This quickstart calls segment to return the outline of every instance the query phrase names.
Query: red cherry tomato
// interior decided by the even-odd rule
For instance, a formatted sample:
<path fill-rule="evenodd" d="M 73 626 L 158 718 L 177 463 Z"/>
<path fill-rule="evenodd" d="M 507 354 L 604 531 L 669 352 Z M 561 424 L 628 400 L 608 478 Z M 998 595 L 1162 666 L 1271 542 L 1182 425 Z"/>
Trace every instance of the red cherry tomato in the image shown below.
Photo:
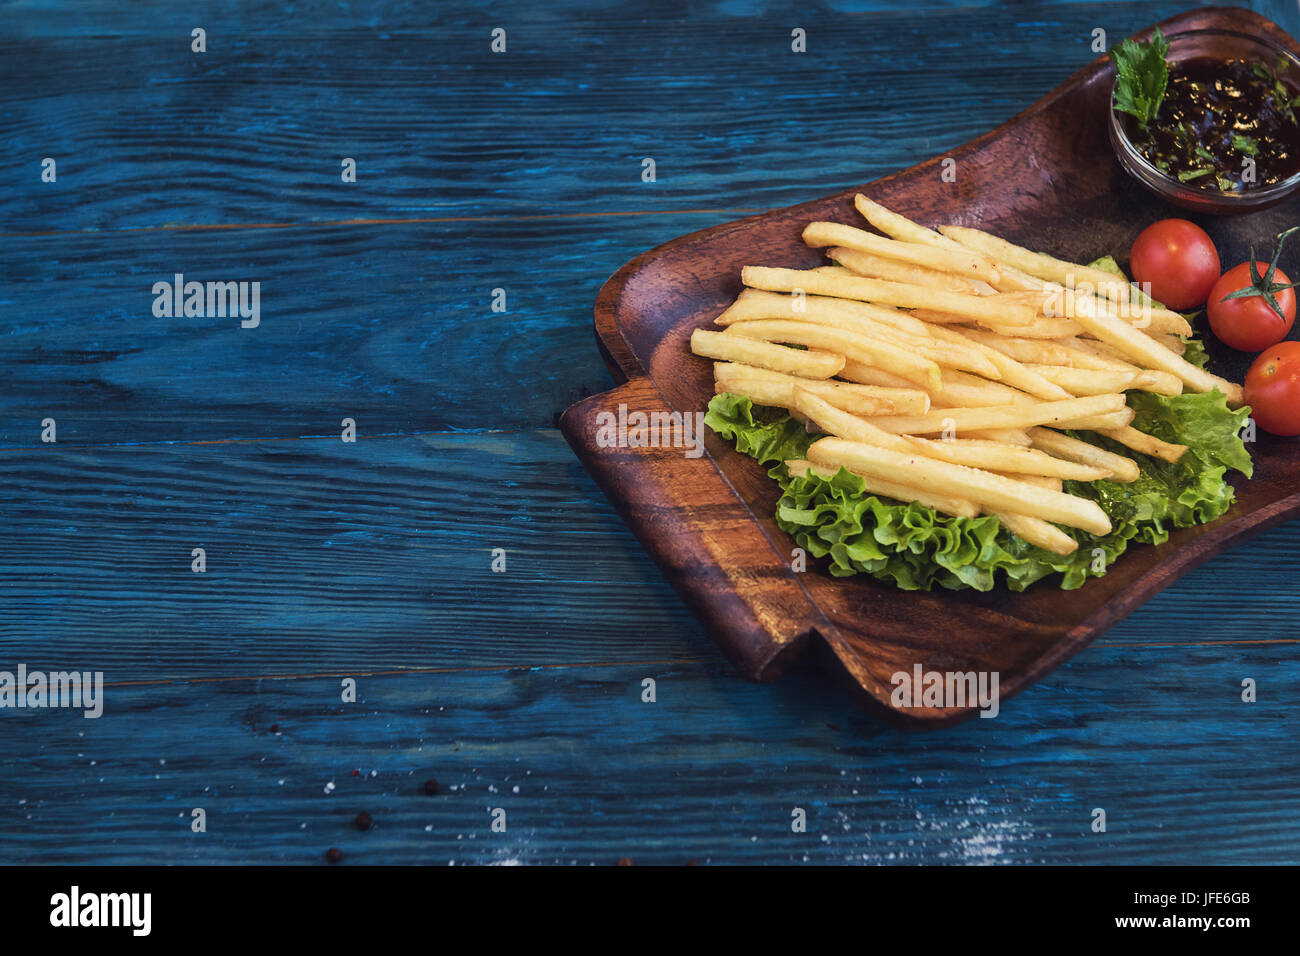
<path fill-rule="evenodd" d="M 1148 226 L 1135 240 L 1130 253 L 1130 264 L 1134 279 L 1145 287 L 1148 283 L 1150 296 L 1171 310 L 1188 311 L 1204 303 L 1220 273 L 1220 259 L 1212 241 L 1206 232 L 1190 221 L 1183 219 L 1165 219 Z"/>
<path fill-rule="evenodd" d="M 1296 315 L 1296 299 L 1293 289 L 1278 289 L 1273 293 L 1283 315 L 1275 313 L 1262 294 L 1224 300 L 1230 294 L 1253 284 L 1249 263 L 1243 263 L 1226 272 L 1215 284 L 1209 295 L 1207 314 L 1211 327 L 1218 338 L 1230 347 L 1243 351 L 1260 351 L 1283 340 L 1291 329 Z M 1288 284 L 1290 279 L 1280 270 L 1275 270 L 1272 280 L 1274 284 Z M 1257 266 L 1262 274 L 1266 265 L 1262 263 Z"/>
<path fill-rule="evenodd" d="M 1245 400 L 1251 407 L 1251 417 L 1261 429 L 1276 435 L 1289 436 L 1300 435 L 1300 341 L 1284 341 L 1265 350 L 1250 367 L 1244 382 Z"/>

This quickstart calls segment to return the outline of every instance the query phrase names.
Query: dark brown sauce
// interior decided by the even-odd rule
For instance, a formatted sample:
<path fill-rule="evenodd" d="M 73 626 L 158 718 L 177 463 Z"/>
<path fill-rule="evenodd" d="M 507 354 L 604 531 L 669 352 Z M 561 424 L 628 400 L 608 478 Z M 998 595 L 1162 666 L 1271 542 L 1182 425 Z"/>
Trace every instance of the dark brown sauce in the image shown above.
<path fill-rule="evenodd" d="M 1300 172 L 1300 99 L 1285 79 L 1279 79 L 1278 65 L 1257 61 L 1196 58 L 1170 65 L 1168 85 L 1157 115 L 1145 131 L 1132 116 L 1124 116 L 1125 130 L 1131 142 L 1152 164 L 1191 187 L 1230 192 L 1254 189 L 1280 182 Z"/>

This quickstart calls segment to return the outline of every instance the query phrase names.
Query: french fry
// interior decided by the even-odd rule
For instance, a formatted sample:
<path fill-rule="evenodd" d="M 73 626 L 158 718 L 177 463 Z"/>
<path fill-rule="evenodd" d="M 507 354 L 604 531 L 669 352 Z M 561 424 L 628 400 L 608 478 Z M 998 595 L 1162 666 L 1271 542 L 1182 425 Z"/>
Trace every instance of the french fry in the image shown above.
<path fill-rule="evenodd" d="M 1180 356 L 1184 355 L 1186 349 L 1186 345 L 1179 336 L 1181 335 L 1188 336 L 1192 334 L 1189 326 L 1189 331 L 1173 333 L 1167 332 L 1152 332 L 1151 337 L 1159 344 Z"/>
<path fill-rule="evenodd" d="M 1152 370 L 1142 370 L 1136 377 L 1130 388 L 1146 391 L 1161 395 L 1174 396 L 1182 394 L 1183 390 L 1182 382 L 1171 373 Z"/>
<path fill-rule="evenodd" d="M 1099 294 L 1118 302 L 1132 302 L 1132 291 L 1127 282 L 1112 273 L 1065 261 L 1026 249 L 986 232 L 966 227 L 941 226 L 939 233 L 965 247 L 984 254 L 998 261 L 1003 261 L 1020 271 L 1063 287 L 1070 287 L 1082 280 L 1095 286 Z"/>
<path fill-rule="evenodd" d="M 803 303 L 804 308 L 781 313 L 781 321 L 796 321 L 836 328 L 910 351 L 941 366 L 969 371 L 988 378 L 1000 378 L 998 367 L 985 356 L 974 350 L 934 339 L 924 327 L 918 336 L 877 321 L 877 313 L 842 307 L 865 306 L 870 309 L 866 303 L 812 297 Z M 723 325 L 738 325 L 737 315 L 747 315 L 753 309 L 737 309 L 733 306 L 714 320 Z"/>
<path fill-rule="evenodd" d="M 865 489 L 870 493 L 891 498 L 904 503 L 915 501 L 932 508 L 941 513 L 965 517 L 977 517 L 980 508 L 972 501 L 951 496 L 940 495 L 870 476 L 858 475 L 864 481 Z M 787 460 L 785 464 L 791 475 L 803 475 L 810 471 L 823 477 L 834 477 L 835 470 L 818 467 L 805 460 Z"/>
<path fill-rule="evenodd" d="M 1150 332 L 1190 335 L 1191 330 L 1185 319 L 1175 311 L 1144 304 L 1134 287 L 1120 276 L 1027 250 L 980 230 L 954 226 L 942 226 L 939 233 L 971 250 L 985 254 L 995 262 L 1002 277 L 1001 290 L 1007 291 L 1007 279 L 1015 279 L 1011 288 L 1020 287 L 1042 291 L 1059 305 L 1052 314 L 1075 319 L 1074 309 L 1114 310 L 1112 303 L 1121 307 L 1120 318 Z"/>
<path fill-rule="evenodd" d="M 744 289 L 733 304 L 714 320 L 718 325 L 727 325 L 735 322 L 762 319 L 790 319 L 802 313 L 816 317 L 843 316 L 859 317 L 916 336 L 929 337 L 926 324 L 897 309 L 854 300 L 814 295 L 799 296 L 753 289 Z"/>
<path fill-rule="evenodd" d="M 1112 471 L 1111 480 L 1124 483 L 1136 481 L 1140 473 L 1137 462 L 1124 456 L 1114 454 L 1091 444 L 1046 428 L 1030 428 L 1027 433 L 1034 447 L 1059 457 Z"/>
<path fill-rule="evenodd" d="M 998 370 L 1003 383 L 1041 399 L 1049 401 L 1071 398 L 1068 392 L 1004 353 L 973 341 L 961 330 L 932 325 L 930 332 L 942 341 L 965 344 L 980 351 Z"/>
<path fill-rule="evenodd" d="M 1071 360 L 1069 364 L 1074 367 L 1103 371 L 1114 371 L 1125 372 L 1133 376 L 1133 383 L 1129 388 L 1152 392 L 1156 394 L 1175 396 L 1183 392 L 1182 382 L 1174 375 L 1168 372 L 1141 368 L 1127 361 L 1113 357 L 1115 353 L 1102 343 L 1096 340 L 1071 338 L 1060 340 L 1059 345 L 1070 353 Z"/>
<path fill-rule="evenodd" d="M 1068 363 L 1053 362 L 1044 364 L 1068 364 L 1072 367 L 1100 370 L 1117 370 L 1135 372 L 1140 371 L 1137 367 L 1126 361 L 1105 357 L 1089 348 L 1089 344 L 1101 344 L 1093 340 L 1073 336 L 1059 338 L 1052 344 L 1066 351 L 1070 358 Z"/>
<path fill-rule="evenodd" d="M 1037 316 L 1037 308 L 1020 299 L 1009 299 L 1005 295 L 978 296 L 927 288 L 922 286 L 858 277 L 845 277 L 821 274 L 811 271 L 753 266 L 742 268 L 742 281 L 749 287 L 770 291 L 789 292 L 801 289 L 804 293 L 867 301 L 904 308 L 930 308 L 1010 325 L 1031 324 Z"/>
<path fill-rule="evenodd" d="M 1111 473 L 1104 469 L 1056 458 L 1038 450 L 1011 445 L 959 439 L 937 440 L 909 438 L 909 442 L 921 453 L 935 459 L 984 469 L 1005 474 L 1036 476 L 1084 481 L 1091 481 L 1109 477 Z"/>
<path fill-rule="evenodd" d="M 1058 477 L 1054 477 L 1013 473 L 1003 473 L 1007 477 L 1033 484 L 1039 487 L 1046 488 L 1050 490 L 1061 491 L 1063 488 L 1063 479 Z"/>
<path fill-rule="evenodd" d="M 1062 344 L 1092 357 L 1095 361 L 1094 367 L 1101 369 L 1108 368 L 1136 373 L 1143 370 L 1124 355 L 1103 342 L 1091 338 L 1076 337 L 1061 340 Z"/>
<path fill-rule="evenodd" d="M 999 334 L 1012 335 L 1024 338 L 1055 339 L 1081 334 L 1084 328 L 1071 319 L 1039 316 L 1032 324 L 1012 326 L 993 323 L 980 323 L 987 329 Z"/>
<path fill-rule="evenodd" d="M 803 229 L 803 241 L 811 247 L 842 247 L 906 262 L 938 272 L 958 275 L 991 283 L 999 281 L 998 269 L 989 259 L 965 249 L 951 249 L 885 238 L 855 227 L 829 222 L 813 222 Z"/>
<path fill-rule="evenodd" d="M 1140 390 L 1162 395 L 1176 396 L 1182 393 L 1182 383 L 1174 376 L 1168 373 L 1146 370 L 1138 370 L 1131 372 L 1114 369 L 1098 370 L 1049 366 L 1029 365 L 1032 370 L 1077 396 L 1129 390 Z"/>
<path fill-rule="evenodd" d="M 979 319 L 968 315 L 960 315 L 929 309 L 922 308 L 910 310 L 909 315 L 928 324 L 945 326 L 952 325 L 973 325 L 978 323 Z"/>
<path fill-rule="evenodd" d="M 882 387 L 907 388 L 915 388 L 914 383 L 864 362 L 848 359 L 838 376 L 849 382 L 857 384 Z M 945 390 L 949 376 L 945 376 L 943 383 L 935 393 L 930 393 L 932 398 L 937 393 L 941 394 Z"/>
<path fill-rule="evenodd" d="M 968 498 L 992 510 L 1023 514 L 1101 535 L 1111 531 L 1111 522 L 1095 502 L 1060 492 L 1055 492 L 984 471 L 913 455 L 902 454 L 888 449 L 831 436 L 819 439 L 808 448 L 808 460 L 824 467 L 843 466 L 858 474 L 867 474 L 931 492 Z"/>
<path fill-rule="evenodd" d="M 991 286 L 981 281 L 895 259 L 843 247 L 833 247 L 826 254 L 834 261 L 858 275 L 970 294 L 988 294 L 994 291 Z"/>
<path fill-rule="evenodd" d="M 1003 511 L 994 513 L 1003 527 L 1013 534 L 1032 544 L 1062 556 L 1073 553 L 1078 547 L 1078 543 L 1067 534 L 1048 522 L 1035 518 Z"/>
<path fill-rule="evenodd" d="M 1086 427 L 1075 424 L 1082 421 L 1094 421 L 1112 413 L 1128 412 L 1131 420 L 1131 409 L 1127 409 L 1122 393 L 1074 398 L 1061 401 L 1030 403 L 1003 406 L 933 409 L 926 416 L 894 416 L 878 418 L 872 423 L 882 430 L 904 434 L 932 434 L 950 430 L 961 432 L 971 429 L 1012 428 L 1057 424 L 1063 427 Z"/>
<path fill-rule="evenodd" d="M 1116 429 L 1102 429 L 1097 432 L 1106 436 L 1135 451 L 1169 462 L 1177 462 L 1187 450 L 1187 446 L 1167 442 L 1127 426 Z"/>
<path fill-rule="evenodd" d="M 1167 334 L 1190 335 L 1192 331 L 1190 325 L 1184 317 L 1175 312 L 1143 303 L 1122 303 L 1049 284 L 1043 295 L 1043 308 L 1046 315 L 1058 317 L 1056 321 L 1077 320 L 1080 311 L 1093 315 L 1106 314 L 1126 322 L 1134 327 L 1154 336 Z"/>
<path fill-rule="evenodd" d="M 1116 370 L 1107 370 L 1103 371 L 1073 368 L 1055 365 L 1027 365 L 1031 370 L 1076 396 L 1114 393 L 1121 392 L 1133 387 L 1139 373 L 1135 374 Z"/>
<path fill-rule="evenodd" d="M 927 244 L 939 248 L 951 249 L 960 245 L 935 231 L 921 226 L 901 215 L 892 211 L 859 193 L 855 197 L 855 208 L 871 225 L 892 238 L 906 242 Z"/>
<path fill-rule="evenodd" d="M 866 420 L 839 409 L 805 389 L 795 387 L 793 394 L 794 407 L 797 411 L 824 431 L 853 441 L 879 445 L 902 453 L 916 453 L 916 449 L 910 445 L 908 439 L 882 430 Z"/>
<path fill-rule="evenodd" d="M 1130 408 L 1125 408 L 1120 411 L 1048 423 L 1054 428 L 1078 430 L 1099 430 L 1115 428 L 1121 428 L 1130 424 L 1134 417 L 1134 411 Z"/>
<path fill-rule="evenodd" d="M 872 225 L 886 235 L 901 241 L 924 244 L 950 250 L 962 248 L 960 244 L 934 230 L 924 227 L 858 193 L 855 197 L 855 208 Z M 999 292 L 1041 291 L 1045 283 L 1002 262 L 997 262 L 999 281 L 991 285 Z"/>
<path fill-rule="evenodd" d="M 814 381 L 756 367 L 732 363 L 720 362 L 715 364 L 715 379 L 720 391 L 735 391 L 756 382 L 768 385 L 801 386 L 834 406 L 858 415 L 891 414 L 877 410 L 882 407 L 894 409 L 894 414 L 924 414 L 930 407 L 929 394 L 914 388 L 886 388 L 835 381 Z"/>
<path fill-rule="evenodd" d="M 1237 407 L 1244 403 L 1242 387 L 1204 371 L 1120 319 L 1104 314 L 1089 316 L 1080 313 L 1075 319 L 1098 339 L 1110 345 L 1143 367 L 1171 373 L 1195 392 L 1208 392 L 1217 388 L 1226 396 L 1230 405 Z"/>
<path fill-rule="evenodd" d="M 1070 348 L 1058 341 L 1002 335 L 979 329 L 962 329 L 961 334 L 973 341 L 1001 352 L 1014 359 L 1023 363 L 1072 367 L 1078 364 L 1079 352 Z"/>
<path fill-rule="evenodd" d="M 841 329 L 788 320 L 756 320 L 732 324 L 722 335 L 728 337 L 741 337 L 796 345 L 836 352 L 842 355 L 881 366 L 905 379 L 923 386 L 937 386 L 941 379 L 939 366 L 934 362 L 906 348 Z"/>
<path fill-rule="evenodd" d="M 1006 405 L 1020 400 L 1033 401 L 1032 397 L 1004 385 L 954 370 L 948 370 L 942 373 L 942 380 L 938 388 L 925 386 L 934 407 L 957 407 Z M 914 383 L 871 365 L 849 359 L 838 376 L 850 382 L 884 387 L 915 388 Z"/>
<path fill-rule="evenodd" d="M 810 348 L 806 351 L 789 348 L 754 339 L 701 329 L 692 332 L 691 344 L 692 352 L 703 357 L 746 364 L 811 379 L 829 379 L 843 368 L 845 357 L 841 354 Z"/>
<path fill-rule="evenodd" d="M 1106 470 L 1058 459 L 1044 453 L 1021 447 L 994 442 L 957 440 L 933 441 L 891 434 L 860 418 L 835 408 L 826 400 L 799 386 L 793 388 L 794 406 L 806 419 L 816 424 L 821 430 L 846 439 L 887 448 L 902 454 L 918 454 L 941 461 L 1000 472 L 1010 472 L 1056 478 L 1064 477 L 1079 480 L 1095 480 L 1110 475 Z"/>
<path fill-rule="evenodd" d="M 736 394 L 749 398 L 754 404 L 796 410 L 793 389 L 803 387 L 787 382 L 774 382 L 750 378 L 727 381 L 715 380 L 715 392 Z M 853 405 L 853 414 L 873 416 L 888 414 L 893 407 L 887 400 L 862 397 L 851 398 L 848 403 Z M 825 399 L 838 407 L 842 403 L 833 394 L 828 394 Z"/>
<path fill-rule="evenodd" d="M 1019 429 L 978 429 L 969 431 L 965 434 L 966 439 L 989 440 L 1002 444 L 1015 445 L 1029 448 L 1031 442 L 1025 430 Z"/>

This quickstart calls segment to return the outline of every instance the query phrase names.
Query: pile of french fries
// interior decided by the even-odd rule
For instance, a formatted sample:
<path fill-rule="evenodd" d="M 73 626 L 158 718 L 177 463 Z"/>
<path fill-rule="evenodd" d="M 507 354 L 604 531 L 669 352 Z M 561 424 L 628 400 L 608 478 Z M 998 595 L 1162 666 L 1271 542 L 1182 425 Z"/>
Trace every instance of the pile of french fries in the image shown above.
<path fill-rule="evenodd" d="M 858 194 L 855 209 L 880 233 L 833 222 L 811 222 L 802 235 L 810 247 L 825 248 L 833 265 L 806 270 L 749 266 L 742 269 L 743 293 L 715 320 L 723 331 L 695 330 L 690 341 L 693 353 L 715 360 L 715 391 L 747 396 L 754 404 L 783 408 L 821 437 L 810 446 L 806 460 L 785 462 L 792 474 L 832 474 L 842 467 L 864 479 L 868 492 L 962 516 L 995 515 L 1007 531 L 1059 555 L 1070 554 L 1079 546 L 1060 526 L 1105 535 L 1111 521 L 1094 501 L 1062 491 L 1062 480 L 1132 482 L 1139 476 L 1138 461 L 1062 433 L 1067 430 L 1105 436 L 1138 453 L 1176 462 L 1187 449 L 1133 429 L 1124 391 L 1141 389 L 1166 396 L 1219 389 L 1234 407 L 1243 403 L 1242 388 L 1186 362 L 1181 338 L 1192 332 L 1182 315 L 1149 305 L 1133 286 L 1113 274 L 1036 253 L 979 230 L 948 225 L 932 231 Z"/>

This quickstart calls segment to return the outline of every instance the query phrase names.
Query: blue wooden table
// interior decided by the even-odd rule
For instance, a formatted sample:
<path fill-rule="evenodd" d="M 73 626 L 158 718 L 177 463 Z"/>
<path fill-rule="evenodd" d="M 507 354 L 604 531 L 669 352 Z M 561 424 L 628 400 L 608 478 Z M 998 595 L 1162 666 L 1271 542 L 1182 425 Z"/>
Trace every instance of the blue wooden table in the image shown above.
<path fill-rule="evenodd" d="M 863 716 L 810 665 L 769 686 L 735 676 L 568 450 L 554 423 L 568 403 L 612 385 L 592 340 L 591 307 L 601 282 L 629 257 L 683 233 L 860 184 L 962 143 L 1019 111 L 1093 57 L 1092 30 L 1116 39 L 1184 8 L 1167 0 L 893 10 L 872 0 L 813 4 L 383 3 L 0 3 L 0 669 L 103 671 L 106 686 L 99 720 L 68 709 L 0 710 L 0 862 L 318 863 L 335 846 L 349 863 L 955 863 L 1272 863 L 1300 861 L 1295 562 L 1300 526 L 1284 526 L 1194 572 L 991 719 L 921 736 L 886 728 Z M 155 315 L 153 285 L 178 273 L 202 281 L 260 282 L 260 319 Z M 1300 11 L 1281 1 L 1255 5 L 1295 34 Z M 1242 679 L 1258 681 L 1258 702 L 1241 702 Z M 791 52 L 793 29 L 806 30 L 807 53 Z M 1107 832 L 1092 832 L 1093 808 L 1106 809 Z M 807 833 L 791 832 L 794 809 L 807 811 Z"/>

